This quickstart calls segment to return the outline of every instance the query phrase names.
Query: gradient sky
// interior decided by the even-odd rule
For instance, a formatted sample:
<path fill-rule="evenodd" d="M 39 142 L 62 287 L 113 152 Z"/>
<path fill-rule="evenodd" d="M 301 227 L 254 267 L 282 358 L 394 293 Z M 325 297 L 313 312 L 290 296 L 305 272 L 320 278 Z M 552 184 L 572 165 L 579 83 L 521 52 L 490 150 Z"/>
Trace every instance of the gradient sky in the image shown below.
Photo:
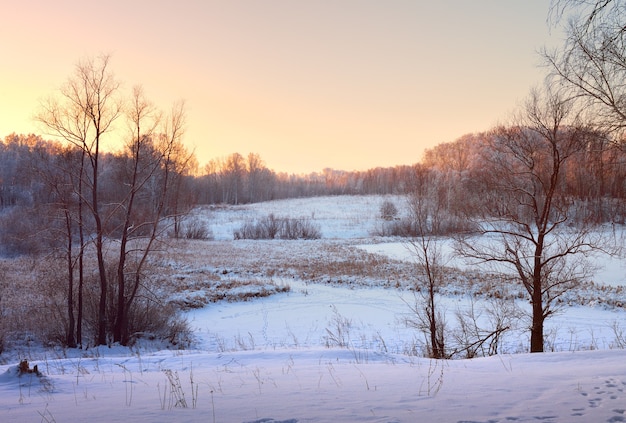
<path fill-rule="evenodd" d="M 140 83 L 149 98 L 165 111 L 177 100 L 185 99 L 188 113 L 186 144 L 195 151 L 200 163 L 235 152 L 260 154 L 272 170 L 304 173 L 330 168 L 354 170 L 419 162 L 424 149 L 471 132 L 486 130 L 505 119 L 545 74 L 536 51 L 546 44 L 557 44 L 546 23 L 549 0 L 433 0 L 393 1 L 348 0 L 168 0 L 109 0 L 105 1 L 65 0 L 0 0 L 0 138 L 12 133 L 44 133 L 32 118 L 43 99 L 58 92 L 58 88 L 73 74 L 75 64 L 82 58 L 111 54 L 111 68 L 127 90 Z"/>

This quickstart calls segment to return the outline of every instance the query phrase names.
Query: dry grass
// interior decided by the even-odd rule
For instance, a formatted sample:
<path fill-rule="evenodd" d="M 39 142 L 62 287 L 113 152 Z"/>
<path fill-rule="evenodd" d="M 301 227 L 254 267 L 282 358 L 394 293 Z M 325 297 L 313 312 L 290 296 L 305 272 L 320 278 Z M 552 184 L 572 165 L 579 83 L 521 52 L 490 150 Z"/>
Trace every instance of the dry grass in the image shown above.
<path fill-rule="evenodd" d="M 361 250 L 350 242 L 337 240 L 283 241 L 279 240 L 265 241 L 242 241 L 212 241 L 208 242 L 178 241 L 173 245 L 174 250 L 161 257 L 160 263 L 171 272 L 190 278 L 200 275 L 211 279 L 221 275 L 232 275 L 262 278 L 295 278 L 317 283 L 350 284 L 365 286 L 372 285 L 391 287 L 408 286 L 412 281 L 413 265 Z"/>
<path fill-rule="evenodd" d="M 288 241 L 281 240 L 195 241 L 190 240 L 176 241 L 167 254 L 161 256 L 160 262 L 164 273 L 176 274 L 180 284 L 206 288 L 207 302 L 223 299 L 230 301 L 251 299 L 217 292 L 210 294 L 222 281 L 235 279 L 251 285 L 256 284 L 260 287 L 274 284 L 278 287 L 265 293 L 269 295 L 282 290 L 274 281 L 297 279 L 309 282 L 359 287 L 375 286 L 398 289 L 419 289 L 415 264 L 364 251 L 358 247 L 359 240 L 322 240 Z M 514 277 L 489 273 L 479 268 L 464 271 L 447 267 L 445 281 L 437 290 L 444 295 L 471 295 L 484 298 L 523 299 L 528 295 Z M 609 307 L 625 307 L 626 295 L 622 288 L 581 283 L 578 289 L 569 292 L 561 299 L 561 303 L 574 305 L 603 304 Z"/>
<path fill-rule="evenodd" d="M 68 288 L 67 271 L 63 257 L 50 256 L 20 257 L 0 260 L 0 352 L 5 349 L 28 350 L 30 346 L 39 343 L 47 345 L 65 345 L 69 325 L 67 308 Z M 174 327 L 183 327 L 177 320 L 178 310 L 165 302 L 172 294 L 171 280 L 159 276 L 158 269 L 148 278 L 144 278 L 133 307 L 128 311 L 132 321 L 129 330 L 131 334 L 147 334 L 169 340 L 174 334 L 170 329 Z M 97 276 L 97 266 L 92 255 L 85 258 L 85 276 L 83 290 L 83 345 L 91 345 L 95 337 L 99 291 Z M 109 289 L 109 322 L 113 322 L 115 289 L 114 265 L 107 269 L 110 284 Z M 74 302 L 75 308 L 78 300 L 78 276 L 74 278 Z M 78 318 L 76 308 L 73 317 Z"/>

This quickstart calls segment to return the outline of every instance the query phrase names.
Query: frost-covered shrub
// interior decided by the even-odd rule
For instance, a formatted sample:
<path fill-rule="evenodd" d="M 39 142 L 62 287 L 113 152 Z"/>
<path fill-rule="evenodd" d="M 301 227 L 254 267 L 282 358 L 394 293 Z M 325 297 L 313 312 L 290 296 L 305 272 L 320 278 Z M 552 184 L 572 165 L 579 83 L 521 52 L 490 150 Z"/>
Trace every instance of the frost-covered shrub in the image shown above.
<path fill-rule="evenodd" d="M 439 220 L 437 225 L 432 228 L 432 235 L 449 235 L 459 233 L 463 233 L 474 232 L 478 229 L 474 222 L 464 218 L 450 214 L 446 214 Z"/>
<path fill-rule="evenodd" d="M 234 239 L 273 239 L 267 232 L 265 227 L 258 222 L 254 221 L 252 222 L 246 222 L 237 230 L 233 231 Z"/>
<path fill-rule="evenodd" d="M 157 340 L 170 342 L 174 345 L 184 347 L 189 343 L 184 340 L 191 338 L 191 331 L 187 324 L 186 320 L 181 317 L 179 309 L 167 301 L 173 288 L 167 281 L 159 276 L 157 271 L 150 266 L 144 266 L 136 297 L 131 306 L 126 310 L 128 321 L 126 330 L 128 335 L 128 345 L 132 345 L 139 339 L 146 338 L 150 340 Z M 112 271 L 117 269 L 117 263 L 112 262 L 108 277 L 110 284 L 109 291 L 110 295 L 107 321 L 114 322 L 117 315 L 117 305 L 116 301 L 118 293 L 117 273 Z M 127 282 L 127 290 L 134 281 L 130 278 Z M 129 262 L 129 271 L 133 268 L 134 264 Z M 97 314 L 94 314 L 94 324 L 97 323 Z"/>
<path fill-rule="evenodd" d="M 414 237 L 423 235 L 430 236 L 443 236 L 458 233 L 463 233 L 472 232 L 476 230 L 475 224 L 471 221 L 460 217 L 449 215 L 442 215 L 430 224 L 426 226 L 426 233 L 420 234 L 415 221 L 409 217 L 383 222 L 375 235 L 382 236 Z"/>
<path fill-rule="evenodd" d="M 386 221 L 393 220 L 397 217 L 398 213 L 398 210 L 396 206 L 393 202 L 389 200 L 384 200 L 380 207 L 380 217 Z"/>
<path fill-rule="evenodd" d="M 166 341 L 172 345 L 182 348 L 188 347 L 191 343 L 193 337 L 192 332 L 187 320 L 183 317 L 173 304 L 157 304 L 151 301 L 146 298 L 136 302 L 135 306 L 129 310 L 130 318 L 129 326 L 130 338 L 130 345 L 141 339 L 156 340 Z"/>
<path fill-rule="evenodd" d="M 403 218 L 403 219 L 384 221 L 381 226 L 377 230 L 376 235 L 381 236 L 391 236 L 408 237 L 412 237 L 416 235 L 415 226 L 414 222 L 408 218 Z"/>
<path fill-rule="evenodd" d="M 206 240 L 213 239 L 213 235 L 209 227 L 206 226 L 201 220 L 196 218 L 193 218 L 188 220 L 183 223 L 183 235 L 185 239 Z"/>
<path fill-rule="evenodd" d="M 579 199 L 572 201 L 568 212 L 569 216 L 569 224 L 575 227 L 580 227 L 589 224 L 600 224 L 609 222 L 623 225 L 626 221 L 626 202 L 616 199 L 604 197 L 590 199 Z"/>
<path fill-rule="evenodd" d="M 318 225 L 305 218 L 286 218 L 276 217 L 273 213 L 264 218 L 259 220 L 245 222 L 239 229 L 234 231 L 233 234 L 235 239 L 287 239 L 291 240 L 304 239 L 317 239 L 321 238 L 321 231 Z"/>
<path fill-rule="evenodd" d="M 301 218 L 300 219 L 290 218 L 284 220 L 280 234 L 280 239 L 317 239 L 321 238 L 320 228 L 316 225 L 310 222 L 310 220 Z"/>

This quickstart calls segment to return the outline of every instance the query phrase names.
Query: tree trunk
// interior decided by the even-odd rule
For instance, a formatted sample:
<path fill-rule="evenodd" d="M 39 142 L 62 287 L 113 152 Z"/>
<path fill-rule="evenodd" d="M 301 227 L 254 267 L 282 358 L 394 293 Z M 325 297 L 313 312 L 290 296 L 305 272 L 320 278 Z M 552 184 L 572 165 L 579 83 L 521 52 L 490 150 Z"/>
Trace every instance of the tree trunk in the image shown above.
<path fill-rule="evenodd" d="M 101 229 L 98 229 L 98 232 L 96 244 L 98 263 L 100 287 L 100 296 L 98 310 L 98 329 L 96 343 L 98 345 L 106 345 L 107 318 L 106 314 L 107 304 L 107 295 L 108 287 L 106 275 L 106 268 L 103 253 L 103 243 Z M 97 226 L 102 227 L 98 222 Z"/>
<path fill-rule="evenodd" d="M 67 253 L 68 279 L 67 314 L 68 312 L 68 326 L 66 336 L 66 345 L 71 348 L 75 348 L 76 344 L 74 328 L 75 328 L 74 305 L 73 291 L 74 291 L 73 257 L 72 242 L 71 217 L 69 214 L 69 210 L 65 209 L 67 230 L 67 242 L 68 240 Z"/>
<path fill-rule="evenodd" d="M 541 279 L 535 280 L 532 298 L 532 324 L 531 329 L 530 352 L 532 353 L 544 351 L 544 313 L 542 300 Z"/>
<path fill-rule="evenodd" d="M 134 202 L 134 191 L 135 177 L 134 179 L 129 202 L 127 206 L 127 211 L 126 220 L 123 229 L 123 233 L 120 242 L 120 252 L 117 272 L 118 292 L 116 315 L 113 332 L 113 338 L 114 342 L 118 342 L 122 345 L 127 345 L 128 341 L 128 315 L 126 278 L 125 274 L 127 250 L 131 213 Z"/>
<path fill-rule="evenodd" d="M 113 341 L 118 342 L 124 345 L 125 343 L 122 338 L 123 329 L 126 324 L 126 312 L 125 307 L 126 303 L 125 296 L 126 289 L 125 284 L 125 277 L 124 273 L 126 249 L 126 235 L 124 234 L 122 238 L 122 244 L 120 248 L 120 256 L 117 275 L 118 281 L 118 297 L 116 315 L 115 323 L 113 333 Z"/>
<path fill-rule="evenodd" d="M 434 288 L 432 282 L 429 287 L 429 317 L 431 349 L 432 358 L 438 359 L 442 358 L 442 354 L 438 340 L 437 333 L 437 323 L 435 307 Z"/>
<path fill-rule="evenodd" d="M 82 348 L 82 333 L 83 311 L 83 296 L 84 274 L 84 265 L 83 261 L 84 255 L 84 230 L 83 223 L 84 225 L 83 206 L 83 185 L 84 167 L 85 153 L 83 149 L 81 156 L 81 163 L 78 184 L 78 202 L 79 238 L 80 248 L 78 262 L 79 267 L 78 298 L 78 304 L 76 330 L 76 341 Z"/>
<path fill-rule="evenodd" d="M 98 174 L 97 151 L 96 153 L 93 168 L 92 205 L 94 218 L 96 226 L 96 249 L 99 273 L 100 291 L 100 296 L 98 310 L 98 329 L 96 343 L 98 345 L 106 345 L 107 331 L 107 297 L 108 285 L 104 255 L 103 226 L 99 212 L 98 197 L 98 188 L 97 184 L 98 178 Z"/>
<path fill-rule="evenodd" d="M 80 238 L 81 246 L 79 260 L 79 271 L 78 294 L 78 308 L 77 312 L 76 333 L 76 341 L 78 345 L 82 347 L 82 333 L 83 311 L 83 295 L 84 275 L 84 271 L 83 258 L 84 254 L 83 247 L 84 238 L 81 228 L 81 233 Z"/>

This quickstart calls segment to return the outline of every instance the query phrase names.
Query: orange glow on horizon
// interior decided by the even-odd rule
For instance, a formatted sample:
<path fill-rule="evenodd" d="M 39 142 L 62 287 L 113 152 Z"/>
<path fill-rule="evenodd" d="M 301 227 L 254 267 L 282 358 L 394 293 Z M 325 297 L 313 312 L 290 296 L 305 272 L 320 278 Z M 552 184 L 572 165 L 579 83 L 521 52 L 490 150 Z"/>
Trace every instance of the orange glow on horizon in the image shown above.
<path fill-rule="evenodd" d="M 538 0 L 522 4 L 477 3 L 460 0 L 445 2 L 401 2 L 390 4 L 347 0 L 343 2 L 232 1 L 184 2 L 176 5 L 165 2 L 112 0 L 106 7 L 73 0 L 49 2 L 11 1 L 0 29 L 1 39 L 13 41 L 0 45 L 0 138 L 14 132 L 46 135 L 33 119 L 41 99 L 56 94 L 82 57 L 111 53 L 111 68 L 127 93 L 135 84 L 143 84 L 147 97 L 166 112 L 178 99 L 185 99 L 188 117 L 185 143 L 195 151 L 200 164 L 234 153 L 258 153 L 276 172 L 309 173 L 327 168 L 354 170 L 418 163 L 424 149 L 471 132 L 486 130 L 507 115 L 543 75 L 536 65 L 535 50 L 548 42 L 547 5 Z"/>

